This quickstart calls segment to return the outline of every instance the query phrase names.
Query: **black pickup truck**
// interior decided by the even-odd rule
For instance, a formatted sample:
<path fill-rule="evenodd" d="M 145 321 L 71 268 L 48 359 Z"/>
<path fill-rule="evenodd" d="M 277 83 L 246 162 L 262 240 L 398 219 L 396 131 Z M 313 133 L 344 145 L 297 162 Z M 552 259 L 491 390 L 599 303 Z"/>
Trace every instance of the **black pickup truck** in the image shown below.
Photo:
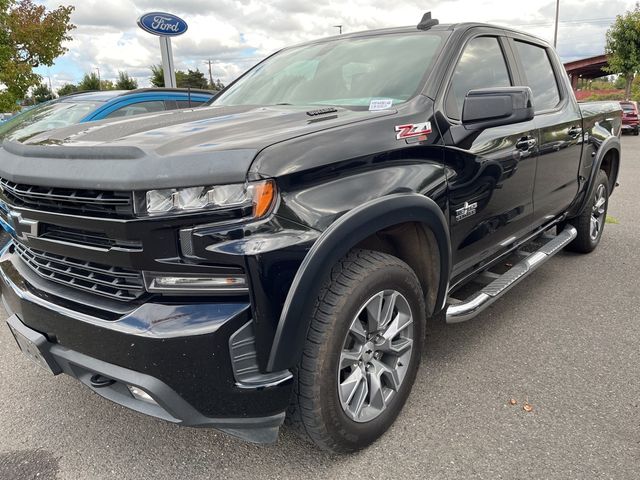
<path fill-rule="evenodd" d="M 9 326 L 23 352 L 51 372 L 71 375 L 101 396 L 137 411 L 187 426 L 211 426 L 253 442 L 273 442 L 286 416 L 296 430 L 324 449 L 341 452 L 355 451 L 378 439 L 397 417 L 412 387 L 421 358 L 426 320 L 444 311 L 447 323 L 470 320 L 563 247 L 586 253 L 596 248 L 603 231 L 609 197 L 616 185 L 620 159 L 621 111 L 614 104 L 577 104 L 557 54 L 546 42 L 516 31 L 480 24 L 440 25 L 427 14 L 418 26 L 342 35 L 281 50 L 248 71 L 204 108 L 161 113 L 114 121 L 82 124 L 26 138 L 7 138 L 0 150 L 1 218 L 13 237 L 0 256 L 0 283 Z"/>

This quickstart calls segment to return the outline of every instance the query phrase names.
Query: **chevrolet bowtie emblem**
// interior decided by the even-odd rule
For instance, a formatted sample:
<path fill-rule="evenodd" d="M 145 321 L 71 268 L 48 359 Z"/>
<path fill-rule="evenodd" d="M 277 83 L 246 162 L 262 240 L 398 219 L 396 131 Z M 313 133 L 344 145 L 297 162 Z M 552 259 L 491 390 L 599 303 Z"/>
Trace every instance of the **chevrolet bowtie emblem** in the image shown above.
<path fill-rule="evenodd" d="M 30 237 L 38 237 L 38 221 L 23 218 L 21 213 L 13 211 L 8 211 L 8 218 L 10 225 L 14 230 L 16 235 L 19 239 L 26 240 Z"/>

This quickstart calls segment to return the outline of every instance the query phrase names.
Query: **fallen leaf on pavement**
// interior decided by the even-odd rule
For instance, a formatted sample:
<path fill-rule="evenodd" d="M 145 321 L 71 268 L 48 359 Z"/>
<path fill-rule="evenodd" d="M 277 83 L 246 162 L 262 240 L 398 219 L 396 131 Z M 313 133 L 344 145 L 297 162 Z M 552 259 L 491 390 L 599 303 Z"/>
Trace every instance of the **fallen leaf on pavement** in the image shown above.
<path fill-rule="evenodd" d="M 533 406 L 531 404 L 527 403 L 526 402 L 523 406 L 523 410 L 527 412 L 532 412 L 533 410 Z"/>
<path fill-rule="evenodd" d="M 513 398 L 512 399 L 511 398 L 509 402 L 510 404 L 511 405 L 517 405 L 517 400 Z"/>

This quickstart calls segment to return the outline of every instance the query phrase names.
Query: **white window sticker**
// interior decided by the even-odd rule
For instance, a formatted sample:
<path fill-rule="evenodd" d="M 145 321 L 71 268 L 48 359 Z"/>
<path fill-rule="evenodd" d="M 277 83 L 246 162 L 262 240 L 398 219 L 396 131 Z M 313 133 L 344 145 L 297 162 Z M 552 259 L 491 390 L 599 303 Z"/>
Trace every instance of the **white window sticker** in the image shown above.
<path fill-rule="evenodd" d="M 385 110 L 386 109 L 391 108 L 393 104 L 393 100 L 391 99 L 375 99 L 370 101 L 369 111 Z"/>

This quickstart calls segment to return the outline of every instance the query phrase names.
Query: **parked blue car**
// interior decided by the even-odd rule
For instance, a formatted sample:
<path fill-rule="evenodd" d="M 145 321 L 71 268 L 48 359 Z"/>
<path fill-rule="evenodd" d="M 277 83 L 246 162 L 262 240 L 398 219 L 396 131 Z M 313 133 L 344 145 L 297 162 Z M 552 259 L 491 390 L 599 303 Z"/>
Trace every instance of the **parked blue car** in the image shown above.
<path fill-rule="evenodd" d="M 213 98 L 214 92 L 199 90 L 151 88 L 147 89 L 86 92 L 69 95 L 35 106 L 13 117 L 0 125 L 0 144 L 3 139 L 23 140 L 45 131 L 74 124 L 111 118 L 121 118 L 146 113 L 201 106 Z"/>

